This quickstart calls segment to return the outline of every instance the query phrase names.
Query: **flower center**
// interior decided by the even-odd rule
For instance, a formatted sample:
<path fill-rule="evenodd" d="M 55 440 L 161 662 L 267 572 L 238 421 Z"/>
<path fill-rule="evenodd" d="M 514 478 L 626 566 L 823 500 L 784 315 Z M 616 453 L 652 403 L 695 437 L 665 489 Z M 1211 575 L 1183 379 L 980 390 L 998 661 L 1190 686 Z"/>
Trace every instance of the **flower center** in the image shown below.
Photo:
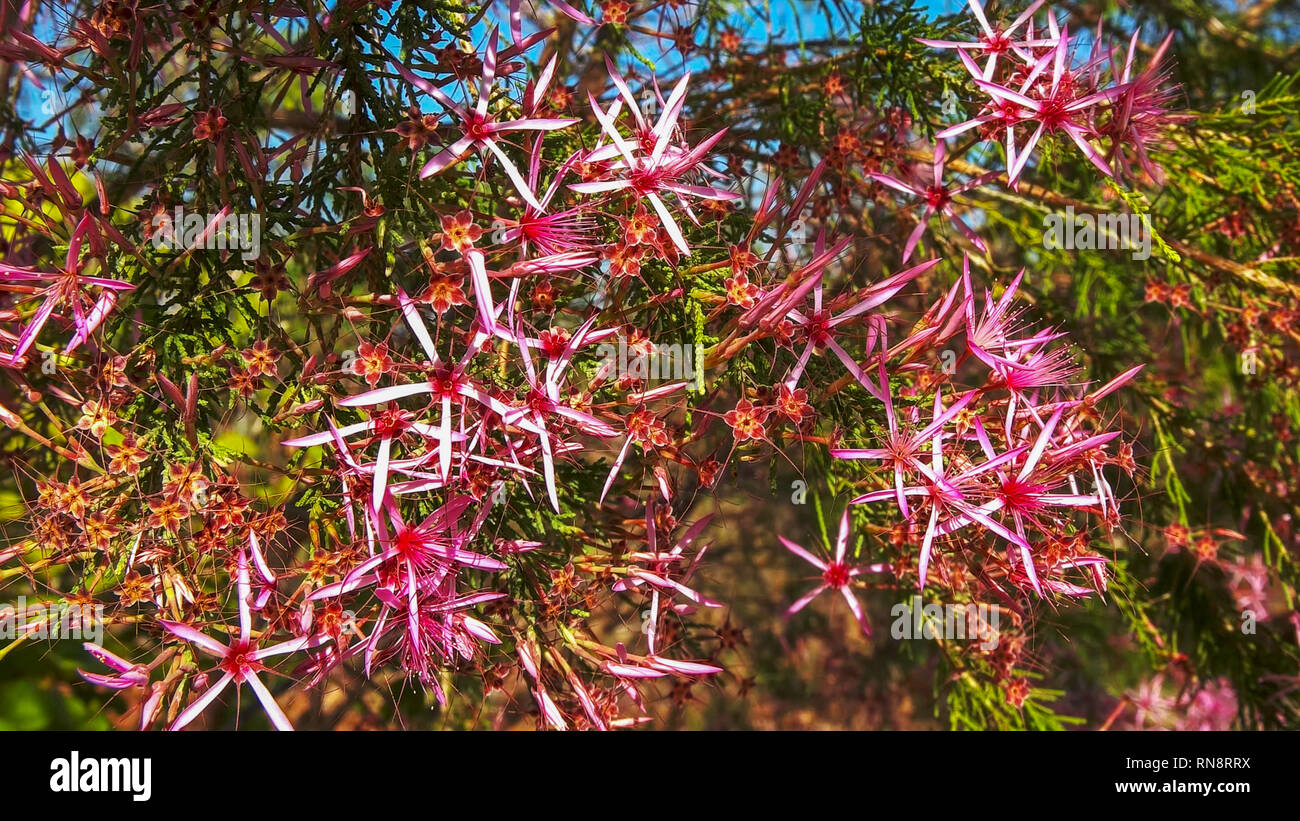
<path fill-rule="evenodd" d="M 1036 496 L 1044 490 L 1043 486 L 1022 481 L 1015 478 L 1010 478 L 1003 481 L 999 494 L 1008 510 L 1023 513 L 1031 513 L 1041 508 L 1043 503 Z"/>
<path fill-rule="evenodd" d="M 823 574 L 823 580 L 826 585 L 837 589 L 845 587 L 849 582 L 851 578 L 850 571 L 847 565 L 841 562 L 834 562 L 829 565 Z"/>
<path fill-rule="evenodd" d="M 237 682 L 242 682 L 247 674 L 257 671 L 260 666 L 253 656 L 255 648 L 250 641 L 231 643 L 230 651 L 223 660 L 221 666 L 227 672 L 233 675 Z"/>
<path fill-rule="evenodd" d="M 471 111 L 465 123 L 465 135 L 477 141 L 485 141 L 491 137 L 492 131 L 493 120 L 487 116 L 478 114 L 476 111 Z"/>
<path fill-rule="evenodd" d="M 993 54 L 1000 54 L 1006 52 L 1011 46 L 1010 40 L 1006 36 L 1004 32 L 998 30 L 990 37 L 984 38 L 984 42 L 989 52 Z"/>
<path fill-rule="evenodd" d="M 440 370 L 429 377 L 428 381 L 434 396 L 440 399 L 445 398 L 455 398 L 459 395 L 458 390 L 461 384 L 461 379 L 460 375 L 451 370 Z"/>
<path fill-rule="evenodd" d="M 823 311 L 815 314 L 810 318 L 807 324 L 807 333 L 810 340 L 818 347 L 823 347 L 830 337 L 830 326 L 829 322 L 830 318 L 827 312 Z"/>
<path fill-rule="evenodd" d="M 555 408 L 555 403 L 543 392 L 536 390 L 532 390 L 529 395 L 527 401 L 528 407 L 535 412 L 544 416 L 552 413 Z"/>
<path fill-rule="evenodd" d="M 927 203 L 931 208 L 940 209 L 947 205 L 951 201 L 951 196 L 947 189 L 941 186 L 932 186 L 927 189 L 925 198 Z"/>
<path fill-rule="evenodd" d="M 644 169 L 637 169 L 631 174 L 630 179 L 633 189 L 642 195 L 657 191 L 659 187 L 660 177 L 660 173 L 655 171 Z"/>
<path fill-rule="evenodd" d="M 382 438 L 394 438 L 401 435 L 407 428 L 410 414 L 399 409 L 395 409 L 384 412 L 375 419 L 375 433 Z"/>

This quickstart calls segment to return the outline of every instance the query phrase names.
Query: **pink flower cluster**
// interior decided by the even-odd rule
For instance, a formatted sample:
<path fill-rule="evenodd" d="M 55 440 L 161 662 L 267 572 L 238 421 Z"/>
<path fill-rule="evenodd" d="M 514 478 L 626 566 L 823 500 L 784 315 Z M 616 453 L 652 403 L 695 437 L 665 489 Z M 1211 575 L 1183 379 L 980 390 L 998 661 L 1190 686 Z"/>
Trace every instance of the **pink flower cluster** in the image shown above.
<path fill-rule="evenodd" d="M 749 311 L 771 323 L 781 316 L 809 340 L 785 384 L 793 389 L 814 349 L 831 349 L 861 386 L 882 402 L 885 427 L 877 441 L 861 447 L 832 447 L 832 456 L 879 465 L 889 486 L 857 495 L 852 504 L 892 503 L 899 513 L 901 539 L 916 544 L 915 563 L 894 562 L 891 573 L 924 589 L 938 562 L 946 590 L 978 590 L 1013 604 L 1005 591 L 1030 590 L 1039 595 L 1082 596 L 1106 590 L 1105 558 L 1088 546 L 1094 521 L 1113 528 L 1120 521 L 1116 495 L 1105 468 L 1135 469 L 1131 445 L 1120 443 L 1098 411 L 1098 402 L 1136 376 L 1139 365 L 1094 388 L 1075 382 L 1078 369 L 1061 331 L 1031 328 L 1014 301 L 1024 271 L 996 298 L 988 293 L 979 308 L 967 258 L 961 279 L 905 338 L 890 344 L 884 320 L 868 318 L 867 361 L 860 364 L 834 341 L 836 327 L 893 296 L 904 283 L 928 271 L 936 259 L 837 301 L 854 307 L 835 315 L 823 310 L 820 268 L 799 285 L 798 297 L 812 289 L 815 303 L 810 315 L 793 308 L 794 294 L 771 311 L 772 294 L 746 293 L 760 303 Z M 1150 179 L 1161 178 L 1146 149 L 1175 119 L 1166 111 L 1174 95 L 1161 64 L 1169 39 L 1160 44 L 1146 70 L 1135 73 L 1136 32 L 1123 55 L 1107 47 L 1100 29 L 1087 56 L 1079 59 L 1076 40 L 1047 12 L 1045 26 L 1034 23 L 1044 0 L 1033 3 L 1008 24 L 990 22 L 978 0 L 969 1 L 981 33 L 972 41 L 922 41 L 931 47 L 956 51 L 978 89 L 987 95 L 979 115 L 937 133 L 931 168 L 914 182 L 875 171 L 871 179 L 922 204 L 922 211 L 901 252 L 904 263 L 915 254 L 932 214 L 943 214 L 974 247 L 987 254 L 987 243 L 957 212 L 954 198 L 995 182 L 1003 173 L 989 172 L 948 181 L 948 140 L 975 129 L 979 141 L 1004 140 L 1007 185 L 1016 188 L 1040 140 L 1058 134 L 1069 138 L 1104 176 L 1128 173 L 1131 154 Z M 824 573 L 821 589 L 841 589 L 864 630 L 870 631 L 850 587 L 866 585 L 847 564 L 842 531 L 833 563 L 824 562 L 787 539 L 784 544 Z M 937 355 L 946 360 L 937 373 L 922 362 Z M 791 614 L 807 605 L 807 596 L 790 607 Z M 757 412 L 744 407 L 744 420 Z"/>
<path fill-rule="evenodd" d="M 710 516 L 682 524 L 674 462 L 708 488 L 726 463 L 684 454 L 706 431 L 682 432 L 668 417 L 682 410 L 725 422 L 737 446 L 768 441 L 773 412 L 810 443 L 813 356 L 825 355 L 845 383 L 865 390 L 877 433 L 861 443 L 823 437 L 844 473 L 864 468 L 853 504 L 896 508 L 901 559 L 869 563 L 854 554 L 851 510 L 845 509 L 827 559 L 782 536 L 781 544 L 816 568 L 820 581 L 787 611 L 798 612 L 822 592 L 838 592 L 867 633 L 868 613 L 854 591 L 872 582 L 930 584 L 1019 607 L 1013 596 L 1080 597 L 1107 589 L 1106 558 L 1089 545 L 1093 527 L 1119 524 L 1115 472 L 1135 469 L 1132 452 L 1099 405 L 1140 371 L 1132 367 L 1099 387 L 1083 384 L 1063 331 L 1034 327 L 1016 301 L 1021 275 L 999 293 L 977 294 L 967 258 L 961 275 L 903 335 L 893 332 L 883 308 L 939 271 L 939 257 L 910 266 L 932 215 L 944 215 L 977 250 L 989 251 L 954 199 L 991 183 L 1001 172 L 948 179 L 948 140 L 974 128 L 981 139 L 1005 139 L 1007 183 L 1014 188 L 1042 138 L 1063 134 L 1105 175 L 1124 173 L 1131 155 L 1156 178 L 1146 147 L 1157 138 L 1170 92 L 1157 65 L 1134 74 L 1135 37 L 1123 59 L 1098 45 L 1080 62 L 1071 36 L 1052 19 L 1036 29 L 1039 0 L 1008 26 L 994 26 L 971 0 L 982 34 L 974 42 L 931 42 L 957 51 L 986 99 L 979 116 L 940 133 L 929 174 L 917 182 L 874 171 L 871 179 L 924 205 L 919 222 L 901 249 L 899 270 L 857 287 L 839 263 L 853 240 L 817 235 L 809 258 L 784 277 L 768 276 L 792 218 L 813 198 L 828 162 L 819 163 L 790 203 L 779 201 L 780 184 L 767 187 L 745 244 L 730 247 L 731 274 L 711 319 L 728 310 L 730 326 L 696 369 L 725 363 L 759 341 L 775 343 L 771 391 L 740 396 L 727 413 L 689 406 L 685 379 L 656 385 L 593 364 L 592 350 L 617 338 L 640 352 L 654 348 L 638 329 L 612 323 L 599 294 L 569 303 L 570 323 L 555 322 L 555 282 L 578 282 L 597 266 L 616 284 L 641 276 L 643 261 L 679 263 L 693 256 L 692 230 L 742 198 L 736 180 L 711 164 L 725 128 L 691 140 L 683 116 L 692 75 L 684 74 L 664 96 L 656 83 L 640 97 L 609 59 L 607 100 L 588 95 L 594 138 L 576 139 L 580 119 L 560 115 L 554 56 L 516 95 L 520 57 L 546 34 L 523 36 L 519 3 L 511 3 L 511 44 L 490 31 L 482 55 L 458 55 L 473 76 L 473 91 L 422 76 L 393 57 L 382 80 L 425 102 L 396 127 L 422 180 L 456 178 L 458 203 L 437 222 L 436 249 L 420 242 L 427 290 L 373 295 L 371 320 L 395 309 L 385 337 L 359 343 L 359 356 L 337 372 L 316 371 L 322 351 L 302 369 L 327 388 L 283 418 L 319 420 L 280 444 L 320 459 L 316 491 L 335 500 L 345 535 L 329 569 L 277 568 L 243 511 L 229 512 L 222 537 L 239 534 L 218 570 L 239 614 L 237 626 L 160 617 L 169 642 L 215 660 L 185 673 L 193 697 L 170 726 L 187 727 L 232 687 L 248 685 L 276 728 L 291 724 L 267 686 L 275 657 L 305 654 L 290 674 L 312 687 L 355 658 L 368 678 L 395 667 L 445 703 L 444 672 L 485 662 L 489 644 L 509 647 L 545 726 L 621 728 L 647 720 L 640 683 L 668 676 L 686 682 L 723 672 L 711 659 L 680 659 L 665 616 L 718 607 L 698 582 Z M 609 592 L 643 602 L 644 653 L 552 621 L 548 637 L 508 616 L 529 553 L 547 546 L 508 532 L 510 502 L 567 513 L 577 506 L 564 479 L 604 453 L 612 456 L 596 506 L 605 506 L 635 445 L 645 454 L 653 486 L 611 503 L 622 521 L 616 558 L 600 564 L 579 553 L 536 584 L 541 610 L 550 592 L 572 593 L 575 565 Z M 17 365 L 57 310 L 75 325 L 70 351 L 93 333 L 129 284 L 82 273 L 81 243 L 103 244 L 97 222 L 86 216 L 71 237 L 63 272 L 0 265 L 0 282 L 45 300 L 20 333 L 0 335 L 8 365 Z M 112 674 L 82 673 L 92 683 L 118 689 L 152 687 L 141 725 L 158 718 L 163 691 L 147 667 L 95 650 Z M 308 290 L 322 299 L 375 249 L 361 248 L 309 277 Z M 264 340 L 243 353 L 246 397 L 276 361 Z M 184 393 L 159 374 L 161 390 L 185 411 L 190 444 L 200 389 L 195 375 Z M 179 502 L 154 512 L 174 535 L 191 511 Z M 371 221 L 385 212 L 366 190 L 351 187 Z M 204 115 L 203 133 L 214 140 L 230 125 L 218 115 Z M 650 295 L 651 304 L 681 298 L 686 285 Z M 177 500 L 201 494 L 186 474 Z M 559 12 L 583 24 L 591 19 L 560 2 Z M 426 157 L 416 155 L 440 133 L 449 136 Z M 88 405 L 86 427 L 107 425 Z"/>
<path fill-rule="evenodd" d="M 173 723 L 173 729 L 186 725 L 231 681 L 251 685 L 278 728 L 289 724 L 255 675 L 266 657 L 305 649 L 311 659 L 297 671 L 316 683 L 347 658 L 361 655 L 367 676 L 391 660 L 444 701 L 440 671 L 475 656 L 481 643 L 501 644 L 495 631 L 467 611 L 506 597 L 506 593 L 478 587 L 475 574 L 504 570 L 510 557 L 539 547 L 538 543 L 496 538 L 488 551 L 477 549 L 493 506 L 513 480 L 532 496 L 536 480 L 553 510 L 563 509 L 555 467 L 584 449 L 583 438 L 612 439 L 626 428 L 625 445 L 647 439 L 646 406 L 683 388 L 680 382 L 628 394 L 629 417 L 593 405 L 592 392 L 608 374 L 574 384 L 574 358 L 580 351 L 618 334 L 620 328 L 597 328 L 594 314 L 573 330 L 558 326 L 537 331 L 515 312 L 522 282 L 574 272 L 599 260 L 592 234 L 597 212 L 629 193 L 652 207 L 639 240 L 663 252 L 691 253 L 669 204 L 693 221 L 690 199 L 733 200 L 739 195 L 704 183 L 720 176 L 704 164 L 721 131 L 692 147 L 677 125 L 690 76 L 680 79 L 653 122 L 641 110 L 622 76 L 609 64 L 615 99 L 606 108 L 593 97 L 589 102 L 603 131 L 603 141 L 566 159 L 542 190 L 542 138 L 532 142 L 526 178 L 510 155 L 509 134 L 560 130 L 576 124 L 576 119 L 535 116 L 543 104 L 555 62 L 548 64 L 522 100 L 523 118 L 501 122 L 488 112 L 501 58 L 495 31 L 489 36 L 475 104 L 463 106 L 438 87 L 394 62 L 401 77 L 445 107 L 463 135 L 424 164 L 422 177 L 449 172 L 477 148 L 483 163 L 495 163 L 525 204 L 521 217 L 504 230 L 494 250 L 469 212 L 443 219 L 443 249 L 457 255 L 471 287 L 475 319 L 457 354 L 442 322 L 430 326 L 421 306 L 432 303 L 439 313 L 464 301 L 454 280 L 433 281 L 429 299 L 417 300 L 399 289 L 395 299 L 403 326 L 423 351 L 424 361 L 396 362 L 384 343 L 365 346 L 353 369 L 373 387 L 391 371 L 403 378 L 338 400 L 337 408 L 362 410 L 367 419 L 350 424 L 328 419 L 325 429 L 282 442 L 289 447 L 326 447 L 331 454 L 349 537 L 364 546 L 368 557 L 347 570 L 342 580 L 310 590 L 298 617 L 298 636 L 263 650 L 250 636 L 247 562 L 241 556 L 236 584 L 241 616 L 239 641 L 225 645 L 190 626 L 166 623 L 167 630 L 219 657 L 222 677 Z M 562 663 L 522 636 L 513 637 L 517 653 L 545 722 L 560 729 L 568 725 L 547 684 L 554 675 L 573 695 L 591 727 L 619 726 L 611 699 L 620 691 L 639 704 L 635 681 L 668 675 L 701 676 L 721 671 L 715 665 L 669 658 L 658 651 L 653 620 L 645 656 L 632 655 L 623 645 L 586 647 L 585 657 L 616 682 L 615 689 L 599 695 Z M 696 522 L 670 551 L 659 548 L 654 504 L 646 505 L 646 550 L 628 555 L 628 569 L 613 591 L 648 590 L 655 621 L 662 606 L 687 611 L 696 606 L 718 606 L 685 584 L 704 552 L 684 553 L 709 521 Z M 500 357 L 499 342 L 511 346 L 519 380 L 512 385 L 484 380 L 481 360 Z M 317 609 L 342 602 L 367 614 L 350 625 L 362 639 L 342 643 L 336 619 L 322 624 Z M 566 210 L 548 210 L 564 184 L 583 199 Z M 264 586 L 273 589 L 277 577 L 254 550 L 251 559 Z M 413 518 L 410 511 L 435 501 L 442 500 L 430 514 Z"/>
<path fill-rule="evenodd" d="M 1135 31 L 1124 54 L 1110 48 L 1100 24 L 1087 55 L 1079 56 L 1078 42 L 1048 9 L 1045 28 L 1035 29 L 1034 17 L 1045 1 L 1036 0 L 1008 25 L 991 24 L 978 0 L 968 0 L 981 29 L 978 38 L 971 42 L 922 40 L 932 47 L 956 50 L 976 86 L 987 95 L 977 116 L 937 133 L 940 141 L 975 129 L 982 140 L 1003 141 L 1009 183 L 1014 189 L 1040 140 L 1055 135 L 1065 135 L 1104 176 L 1128 172 L 1132 158 L 1152 180 L 1161 181 L 1161 172 L 1149 157 L 1148 148 L 1171 123 L 1169 108 L 1177 89 L 1168 84 L 1168 71 L 1161 64 L 1172 34 L 1156 49 L 1146 68 L 1138 72 L 1134 61 L 1141 31 Z M 982 67 L 973 54 L 986 58 Z M 1105 151 L 1096 144 L 1105 140 Z"/>

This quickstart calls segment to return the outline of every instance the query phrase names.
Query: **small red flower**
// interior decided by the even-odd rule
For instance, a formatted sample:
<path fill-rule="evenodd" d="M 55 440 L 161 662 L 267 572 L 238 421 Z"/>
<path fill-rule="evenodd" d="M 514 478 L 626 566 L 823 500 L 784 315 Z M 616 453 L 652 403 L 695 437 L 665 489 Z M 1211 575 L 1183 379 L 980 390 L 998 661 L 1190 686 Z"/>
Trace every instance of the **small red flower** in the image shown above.
<path fill-rule="evenodd" d="M 77 423 L 76 427 L 81 430 L 89 430 L 96 438 L 102 438 L 106 432 L 117 420 L 117 416 L 109 405 L 95 400 L 89 400 L 82 405 L 82 414 Z"/>
<path fill-rule="evenodd" d="M 735 408 L 724 415 L 724 419 L 733 430 L 733 434 L 737 442 L 741 442 L 751 439 L 764 439 L 764 424 L 771 410 L 756 406 L 748 399 L 742 399 L 737 404 Z"/>
<path fill-rule="evenodd" d="M 735 276 L 727 278 L 724 282 L 726 290 L 728 303 L 745 309 L 752 308 L 759 293 L 758 286 L 750 282 L 746 274 L 738 272 Z"/>
<path fill-rule="evenodd" d="M 842 75 L 837 71 L 832 71 L 825 80 L 823 85 L 823 89 L 826 95 L 833 97 L 847 92 L 847 85 Z"/>
<path fill-rule="evenodd" d="M 394 363 L 390 356 L 387 343 L 370 344 L 362 341 L 359 346 L 358 357 L 352 361 L 352 370 L 356 374 L 364 377 L 366 382 L 373 387 L 384 374 L 393 370 Z"/>
<path fill-rule="evenodd" d="M 467 210 L 462 210 L 454 216 L 447 215 L 441 216 L 442 238 L 442 249 L 463 253 L 474 247 L 475 242 L 483 235 L 483 229 L 474 223 L 472 214 Z"/>
<path fill-rule="evenodd" d="M 632 277 L 639 276 L 641 267 L 640 261 L 645 253 L 645 246 L 630 244 L 619 244 L 605 249 L 605 255 L 609 262 L 609 274 L 613 277 Z"/>
<path fill-rule="evenodd" d="M 1187 532 L 1187 527 L 1174 522 L 1175 524 L 1165 527 L 1165 538 L 1171 547 L 1187 547 L 1188 538 L 1191 534 Z"/>
<path fill-rule="evenodd" d="M 275 363 L 279 357 L 279 353 L 271 349 L 265 340 L 259 340 L 252 347 L 241 352 L 242 357 L 246 363 L 248 372 L 252 376 L 274 376 L 276 372 Z"/>
<path fill-rule="evenodd" d="M 667 446 L 669 439 L 665 425 L 650 412 L 645 410 L 636 410 L 626 418 L 627 429 L 632 440 L 643 447 L 649 445 L 657 448 Z"/>
<path fill-rule="evenodd" d="M 430 279 L 429 285 L 421 296 L 420 301 L 431 305 L 440 316 L 454 306 L 468 304 L 462 285 L 463 279 L 458 276 L 443 274 L 434 274 Z"/>
<path fill-rule="evenodd" d="M 542 344 L 542 349 L 550 359 L 556 359 L 560 357 L 568 345 L 572 335 L 566 328 L 556 327 L 547 330 L 539 334 L 538 339 Z"/>
<path fill-rule="evenodd" d="M 792 390 L 785 384 L 779 384 L 778 389 L 778 396 L 776 406 L 777 413 L 797 424 L 807 415 L 812 414 L 812 409 L 808 403 L 806 390 L 799 388 Z"/>
<path fill-rule="evenodd" d="M 206 112 L 196 114 L 194 118 L 195 124 L 193 135 L 196 140 L 215 140 L 220 137 L 227 123 L 226 119 L 218 107 L 212 107 Z"/>
<path fill-rule="evenodd" d="M 633 10 L 633 5 L 625 0 L 606 0 L 600 4 L 602 15 L 602 23 L 621 25 L 626 24 Z"/>
<path fill-rule="evenodd" d="M 389 131 L 399 134 L 406 142 L 409 150 L 415 151 L 421 148 L 426 144 L 436 128 L 438 118 L 434 115 L 422 114 L 416 106 L 411 106 L 408 112 L 408 119 L 400 123 Z"/>
<path fill-rule="evenodd" d="M 712 487 L 717 479 L 718 475 L 721 471 L 722 467 L 721 463 L 714 459 L 710 459 L 697 466 L 696 471 L 702 486 L 707 487 Z"/>
<path fill-rule="evenodd" d="M 729 260 L 733 274 L 745 274 L 757 267 L 761 259 L 750 250 L 737 245 L 730 245 L 729 250 Z"/>
<path fill-rule="evenodd" d="M 658 223 L 643 206 L 638 206 L 631 216 L 624 218 L 620 217 L 619 221 L 624 231 L 624 240 L 629 245 L 650 245 L 655 243 L 658 233 Z"/>

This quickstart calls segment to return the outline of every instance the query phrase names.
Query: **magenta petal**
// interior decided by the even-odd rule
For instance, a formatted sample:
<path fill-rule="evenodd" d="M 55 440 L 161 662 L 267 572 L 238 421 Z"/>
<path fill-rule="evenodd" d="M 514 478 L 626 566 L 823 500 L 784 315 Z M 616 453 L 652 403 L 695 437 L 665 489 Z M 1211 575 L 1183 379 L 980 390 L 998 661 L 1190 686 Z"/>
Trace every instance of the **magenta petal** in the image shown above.
<path fill-rule="evenodd" d="M 249 675 L 244 679 L 254 691 L 276 729 L 283 731 L 292 731 L 293 727 L 281 709 L 275 701 L 272 695 L 255 673 Z"/>
<path fill-rule="evenodd" d="M 197 699 L 179 715 L 168 729 L 172 731 L 177 731 L 191 723 L 230 683 L 233 679 L 233 674 L 227 672 L 218 682 L 211 686 Z"/>
<path fill-rule="evenodd" d="M 671 672 L 687 675 L 710 675 L 723 672 L 723 668 L 708 664 L 670 659 L 655 656 L 647 657 L 647 663 L 657 668 Z"/>
<path fill-rule="evenodd" d="M 134 669 L 136 665 L 130 663 L 101 647 L 90 642 L 85 642 L 82 647 L 92 656 L 103 664 L 112 668 L 120 672 L 126 672 Z"/>
<path fill-rule="evenodd" d="M 210 637 L 187 625 L 167 620 L 159 620 L 160 624 L 171 633 L 202 648 L 211 654 L 223 657 L 230 652 L 228 646 Z"/>
<path fill-rule="evenodd" d="M 778 536 L 779 541 L 791 552 L 800 557 L 820 570 L 825 571 L 828 566 L 825 562 L 812 554 L 801 546 L 781 536 Z"/>
<path fill-rule="evenodd" d="M 344 399 L 337 404 L 342 407 L 354 407 L 380 404 L 402 398 L 432 392 L 432 387 L 426 382 L 422 382 L 388 387 L 370 391 Z"/>

